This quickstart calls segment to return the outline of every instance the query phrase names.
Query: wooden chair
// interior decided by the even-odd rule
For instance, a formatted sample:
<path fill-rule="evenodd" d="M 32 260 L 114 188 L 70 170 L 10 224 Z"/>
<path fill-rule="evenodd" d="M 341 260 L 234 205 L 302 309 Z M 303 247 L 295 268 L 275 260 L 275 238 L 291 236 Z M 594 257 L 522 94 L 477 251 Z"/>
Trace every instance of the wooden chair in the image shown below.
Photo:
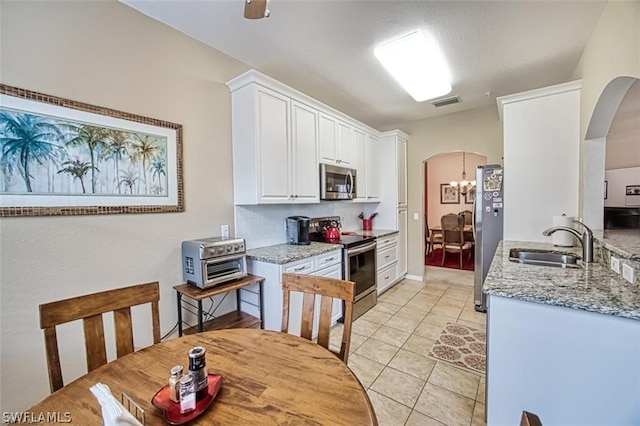
<path fill-rule="evenodd" d="M 56 327 L 58 325 L 82 319 L 84 330 L 87 366 L 89 372 L 107 363 L 102 313 L 113 312 L 115 327 L 116 346 L 118 358 L 134 351 L 131 311 L 132 306 L 150 303 L 152 314 L 153 343 L 160 343 L 159 300 L 159 282 L 153 282 L 100 292 L 39 305 L 40 319 L 40 326 L 44 331 L 46 352 L 51 393 L 64 386 L 59 356 Z"/>
<path fill-rule="evenodd" d="M 462 216 L 464 217 L 464 225 L 473 225 L 473 214 L 471 210 L 465 210 L 458 213 Z"/>
<path fill-rule="evenodd" d="M 441 265 L 444 265 L 445 257 L 447 252 L 458 252 L 460 257 L 460 269 L 462 269 L 463 261 L 462 255 L 464 250 L 469 250 L 469 258 L 471 255 L 472 242 L 465 241 L 464 234 L 464 218 L 460 215 L 452 214 L 448 214 L 441 217 L 441 224 L 443 235 L 443 248 L 442 261 Z"/>
<path fill-rule="evenodd" d="M 435 249 L 435 246 L 438 245 L 442 247 L 443 243 L 443 236 L 442 231 L 431 231 L 430 240 L 430 247 L 432 255 L 432 257 Z"/>
<path fill-rule="evenodd" d="M 336 355 L 347 365 L 348 359 L 351 333 L 353 310 L 353 305 L 355 298 L 355 282 L 333 278 L 286 273 L 282 275 L 283 295 L 283 309 L 282 332 L 288 332 L 289 326 L 289 308 L 290 292 L 294 291 L 303 293 L 302 319 L 300 336 L 309 340 L 313 340 L 313 330 L 315 310 L 315 295 L 321 296 L 318 331 L 317 343 L 329 350 Z M 334 298 L 344 300 L 344 324 L 340 352 L 335 352 L 329 348 L 332 308 Z"/>

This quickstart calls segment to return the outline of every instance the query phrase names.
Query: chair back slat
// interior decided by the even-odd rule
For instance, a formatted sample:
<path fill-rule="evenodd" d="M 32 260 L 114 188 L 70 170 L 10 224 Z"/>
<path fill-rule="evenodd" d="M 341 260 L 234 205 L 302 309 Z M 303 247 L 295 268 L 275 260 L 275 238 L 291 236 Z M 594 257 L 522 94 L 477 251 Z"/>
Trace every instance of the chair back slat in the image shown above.
<path fill-rule="evenodd" d="M 87 364 L 87 368 L 89 372 L 107 363 L 104 330 L 102 315 L 100 314 L 90 317 L 84 318 L 83 323 L 85 339 L 85 343 Z"/>
<path fill-rule="evenodd" d="M 315 307 L 315 294 L 305 292 L 303 298 L 302 314 L 301 331 L 301 337 L 306 338 L 304 339 L 312 340 L 313 326 L 314 313 Z"/>
<path fill-rule="evenodd" d="M 46 352 L 49 377 L 50 381 L 50 387 L 52 392 L 63 387 L 63 382 L 57 340 L 57 335 L 55 327 L 51 327 L 44 329 L 45 341 L 45 352 Z"/>
<path fill-rule="evenodd" d="M 133 327 L 130 307 L 145 304 L 151 304 L 153 343 L 160 343 L 159 296 L 159 282 L 152 282 L 85 295 L 39 305 L 40 321 L 40 326 L 44 330 L 47 361 L 51 391 L 54 392 L 64 386 L 59 357 L 59 351 L 55 326 L 73 321 L 82 320 L 83 324 L 87 364 L 87 370 L 91 371 L 96 368 L 107 363 L 103 318 L 104 313 L 113 312 L 115 329 L 117 358 L 134 351 L 133 337 Z"/>
<path fill-rule="evenodd" d="M 330 350 L 329 345 L 333 299 L 340 299 L 344 301 L 344 323 L 340 351 L 338 352 L 333 351 L 343 362 L 347 363 L 350 342 L 353 305 L 355 297 L 355 283 L 353 282 L 334 278 L 284 273 L 282 277 L 283 295 L 283 312 L 282 331 L 287 333 L 289 329 L 290 303 L 291 299 L 290 292 L 294 291 L 303 293 L 302 318 L 300 336 L 309 340 L 312 340 L 315 311 L 315 295 L 321 296 L 318 323 L 318 330 L 317 343 Z"/>
<path fill-rule="evenodd" d="M 125 308 L 114 311 L 114 316 L 117 358 L 133 352 L 134 350 L 133 335 L 133 327 L 130 308 Z"/>

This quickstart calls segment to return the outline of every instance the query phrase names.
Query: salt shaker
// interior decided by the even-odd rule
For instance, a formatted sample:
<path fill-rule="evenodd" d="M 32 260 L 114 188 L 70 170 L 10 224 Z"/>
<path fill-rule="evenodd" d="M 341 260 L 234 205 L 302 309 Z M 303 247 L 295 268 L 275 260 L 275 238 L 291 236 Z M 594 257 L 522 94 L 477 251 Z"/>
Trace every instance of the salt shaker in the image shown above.
<path fill-rule="evenodd" d="M 184 375 L 180 380 L 180 413 L 186 413 L 195 410 L 196 402 L 196 395 L 194 389 L 194 381 L 192 375 Z"/>
<path fill-rule="evenodd" d="M 175 365 L 171 370 L 171 374 L 168 385 L 169 389 L 169 397 L 171 401 L 178 403 L 180 400 L 180 380 L 183 374 L 183 367 L 180 365 Z"/>

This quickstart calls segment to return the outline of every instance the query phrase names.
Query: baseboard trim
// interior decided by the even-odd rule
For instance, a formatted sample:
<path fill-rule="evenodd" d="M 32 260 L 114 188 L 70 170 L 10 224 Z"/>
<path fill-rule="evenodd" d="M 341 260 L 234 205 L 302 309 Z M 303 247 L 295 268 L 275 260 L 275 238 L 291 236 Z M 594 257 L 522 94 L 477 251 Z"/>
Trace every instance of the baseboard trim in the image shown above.
<path fill-rule="evenodd" d="M 422 276 L 412 275 L 407 274 L 404 278 L 407 279 L 419 281 L 423 281 L 423 277 Z"/>

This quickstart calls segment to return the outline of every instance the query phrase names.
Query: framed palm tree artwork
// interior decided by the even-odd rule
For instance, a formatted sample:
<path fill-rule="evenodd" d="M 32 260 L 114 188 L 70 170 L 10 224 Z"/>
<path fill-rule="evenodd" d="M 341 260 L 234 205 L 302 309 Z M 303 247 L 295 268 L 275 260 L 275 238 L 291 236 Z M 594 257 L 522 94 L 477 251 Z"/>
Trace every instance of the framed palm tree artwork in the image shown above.
<path fill-rule="evenodd" d="M 182 212 L 184 208 L 182 165 L 182 125 L 60 98 L 0 84 L 0 217 L 61 215 Z"/>

